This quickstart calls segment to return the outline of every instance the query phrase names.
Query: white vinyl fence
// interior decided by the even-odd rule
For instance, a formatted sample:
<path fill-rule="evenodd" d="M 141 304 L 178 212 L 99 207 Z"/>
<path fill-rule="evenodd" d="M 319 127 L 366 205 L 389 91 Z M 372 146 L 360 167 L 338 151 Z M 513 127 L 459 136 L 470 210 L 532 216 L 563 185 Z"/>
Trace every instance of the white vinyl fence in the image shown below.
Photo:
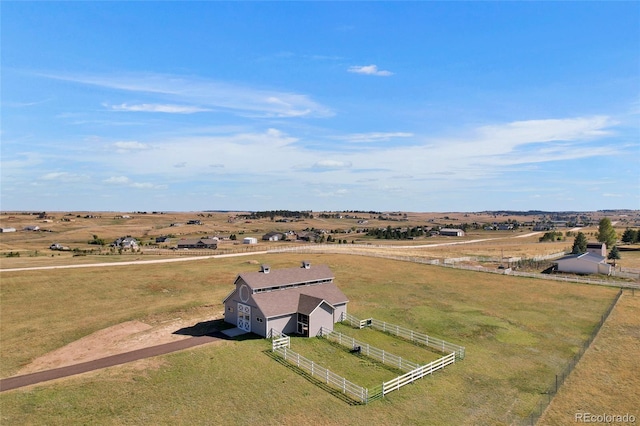
<path fill-rule="evenodd" d="M 456 352 L 452 352 L 445 356 L 437 360 L 425 365 L 420 365 L 383 350 L 374 347 L 338 332 L 327 329 L 323 327 L 320 332 L 320 336 L 327 339 L 353 349 L 358 348 L 361 354 L 379 361 L 386 365 L 393 366 L 408 373 L 404 374 L 384 383 L 380 386 L 369 390 L 369 397 L 373 400 L 390 392 L 398 389 L 405 385 L 409 384 L 449 365 L 455 363 L 456 359 Z"/>
<path fill-rule="evenodd" d="M 365 404 L 369 402 L 368 393 L 368 389 L 353 383 L 310 360 L 298 354 L 290 349 L 290 338 L 287 336 L 271 328 L 269 335 L 272 341 L 272 352 L 277 354 L 290 364 L 295 366 L 305 371 L 315 378 L 342 391 L 345 394 L 352 398 Z"/>
<path fill-rule="evenodd" d="M 343 334 L 323 327 L 320 331 L 319 337 L 335 342 L 352 350 L 356 349 L 361 354 L 398 369 L 406 373 L 371 389 L 365 388 L 349 381 L 345 378 L 334 373 L 322 366 L 302 356 L 290 349 L 290 337 L 273 329 L 269 332 L 269 337 L 272 341 L 272 352 L 278 355 L 288 363 L 304 371 L 321 382 L 340 390 L 351 399 L 366 404 L 382 397 L 388 393 L 454 363 L 458 357 L 457 352 L 452 351 L 447 355 L 426 365 L 421 365 L 370 345 Z M 351 320 L 361 324 L 355 317 L 351 316 Z M 365 324 L 372 320 L 364 320 Z"/>
<path fill-rule="evenodd" d="M 456 345 L 437 338 L 392 324 L 372 318 L 361 320 L 350 314 L 343 313 L 341 321 L 349 323 L 353 327 L 362 328 L 369 327 L 400 337 L 413 342 L 418 343 L 439 351 L 447 355 L 452 352 L 456 352 L 456 358 L 460 360 L 464 359 L 465 355 L 465 347 Z"/>

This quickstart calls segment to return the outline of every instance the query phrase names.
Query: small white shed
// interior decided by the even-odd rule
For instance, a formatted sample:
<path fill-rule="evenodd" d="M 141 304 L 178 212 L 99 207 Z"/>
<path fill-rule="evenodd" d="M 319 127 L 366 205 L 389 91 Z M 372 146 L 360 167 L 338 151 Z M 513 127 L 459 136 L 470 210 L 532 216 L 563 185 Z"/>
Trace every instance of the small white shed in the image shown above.
<path fill-rule="evenodd" d="M 245 237 L 243 240 L 243 244 L 257 244 L 258 241 L 257 238 L 253 237 Z"/>

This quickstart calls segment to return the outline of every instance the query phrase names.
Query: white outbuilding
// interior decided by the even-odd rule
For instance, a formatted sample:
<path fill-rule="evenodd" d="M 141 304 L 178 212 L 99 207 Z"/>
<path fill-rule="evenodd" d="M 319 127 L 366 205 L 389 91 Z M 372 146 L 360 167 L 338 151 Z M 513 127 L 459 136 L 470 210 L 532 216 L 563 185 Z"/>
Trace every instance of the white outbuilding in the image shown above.
<path fill-rule="evenodd" d="M 243 240 L 243 244 L 257 244 L 258 241 L 257 238 L 253 237 L 245 237 Z"/>
<path fill-rule="evenodd" d="M 610 275 L 612 272 L 612 266 L 606 262 L 606 257 L 590 252 L 585 253 L 577 254 L 566 256 L 555 261 L 558 272 L 565 272 L 581 274 L 603 274 Z"/>

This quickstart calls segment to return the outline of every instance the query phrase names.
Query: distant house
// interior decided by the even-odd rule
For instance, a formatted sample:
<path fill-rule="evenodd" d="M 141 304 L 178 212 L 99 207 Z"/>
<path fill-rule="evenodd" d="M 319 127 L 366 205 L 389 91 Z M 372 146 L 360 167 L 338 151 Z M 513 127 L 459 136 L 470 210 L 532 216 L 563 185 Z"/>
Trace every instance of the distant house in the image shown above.
<path fill-rule="evenodd" d="M 243 244 L 257 244 L 257 238 L 253 237 L 245 237 L 243 240 Z"/>
<path fill-rule="evenodd" d="M 581 274 L 603 274 L 610 275 L 612 271 L 612 267 L 606 261 L 605 256 L 589 252 L 584 253 L 568 255 L 553 262 L 557 265 L 557 271 Z"/>
<path fill-rule="evenodd" d="M 0 233 L 5 233 L 16 232 L 16 228 L 11 227 L 7 227 L 5 228 L 0 228 Z"/>
<path fill-rule="evenodd" d="M 114 241 L 111 245 L 111 246 L 123 249 L 124 250 L 134 250 L 138 249 L 138 242 L 135 238 L 131 237 L 121 237 Z"/>
<path fill-rule="evenodd" d="M 607 254 L 607 248 L 605 243 L 602 243 L 599 242 L 595 243 L 588 243 L 587 246 L 587 252 L 596 254 L 605 257 Z"/>
<path fill-rule="evenodd" d="M 279 241 L 285 239 L 286 239 L 286 235 L 284 233 L 278 232 L 270 232 L 264 235 L 263 234 L 262 240 L 267 241 Z"/>
<path fill-rule="evenodd" d="M 58 243 L 53 243 L 55 244 L 51 244 L 49 248 L 52 250 L 65 251 L 69 251 L 70 249 L 69 247 L 65 246 L 62 245 Z"/>
<path fill-rule="evenodd" d="M 339 321 L 347 309 L 348 299 L 333 282 L 335 276 L 328 266 L 324 265 L 312 267 L 309 262 L 303 262 L 302 267 L 273 270 L 264 264 L 260 271 L 239 274 L 234 283 L 235 288 L 223 301 L 225 308 L 225 322 L 232 324 L 244 332 L 252 332 L 267 338 L 271 329 L 287 334 L 297 334 L 310 337 L 317 335 L 321 327 L 333 330 L 333 324 Z"/>
<path fill-rule="evenodd" d="M 553 225 L 548 223 L 536 223 L 533 228 L 533 231 L 548 231 L 554 229 Z"/>
<path fill-rule="evenodd" d="M 513 224 L 498 224 L 496 229 L 500 231 L 513 230 Z"/>
<path fill-rule="evenodd" d="M 190 219 L 187 223 L 187 225 L 201 225 L 203 224 L 201 220 L 195 219 L 191 220 Z"/>
<path fill-rule="evenodd" d="M 40 227 L 36 225 L 34 226 L 27 226 L 22 229 L 25 231 L 39 231 L 40 229 Z"/>
<path fill-rule="evenodd" d="M 297 239 L 298 239 L 303 241 L 314 242 L 320 239 L 321 235 L 317 232 L 309 231 L 311 232 L 307 232 L 301 233 L 297 235 Z"/>
<path fill-rule="evenodd" d="M 439 234 L 445 236 L 464 236 L 465 232 L 461 229 L 447 228 L 444 228 L 440 229 Z"/>
<path fill-rule="evenodd" d="M 195 249 L 217 249 L 218 242 L 218 238 L 202 238 L 198 239 L 182 239 L 178 241 L 177 246 L 180 249 L 190 248 Z"/>
<path fill-rule="evenodd" d="M 167 243 L 170 241 L 170 237 L 166 236 L 158 236 L 160 237 L 156 237 L 155 240 L 156 243 Z"/>

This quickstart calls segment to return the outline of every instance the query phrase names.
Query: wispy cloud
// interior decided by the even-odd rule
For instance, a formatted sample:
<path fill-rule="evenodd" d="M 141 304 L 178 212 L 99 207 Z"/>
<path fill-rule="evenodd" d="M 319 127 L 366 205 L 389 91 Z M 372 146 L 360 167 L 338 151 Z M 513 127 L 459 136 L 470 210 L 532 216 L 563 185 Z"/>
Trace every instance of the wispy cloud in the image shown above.
<path fill-rule="evenodd" d="M 249 86 L 200 78 L 161 74 L 130 73 L 117 75 L 66 75 L 42 74 L 42 76 L 81 84 L 98 86 L 126 92 L 131 92 L 179 102 L 179 104 L 198 105 L 198 107 L 159 102 L 131 105 L 125 104 L 114 106 L 123 110 L 131 110 L 173 113 L 191 113 L 211 109 L 231 111 L 239 115 L 261 117 L 327 117 L 335 115 L 331 109 L 314 101 L 307 95 L 282 91 L 261 89 Z"/>
<path fill-rule="evenodd" d="M 166 189 L 168 185 L 163 185 L 146 182 L 136 182 L 132 180 L 126 176 L 113 176 L 109 178 L 102 181 L 108 184 L 114 185 L 127 186 L 132 188 L 141 189 Z"/>
<path fill-rule="evenodd" d="M 47 173 L 39 179 L 47 181 L 72 182 L 76 182 L 85 181 L 89 178 L 85 175 L 67 172 L 51 172 Z"/>
<path fill-rule="evenodd" d="M 179 114 L 189 114 L 201 112 L 211 111 L 210 109 L 193 106 L 166 104 L 145 104 L 129 105 L 124 103 L 119 105 L 104 105 L 108 108 L 114 111 L 135 112 L 153 112 Z"/>
<path fill-rule="evenodd" d="M 404 132 L 372 132 L 368 133 L 358 133 L 340 136 L 336 138 L 342 140 L 352 143 L 365 143 L 386 142 L 392 139 L 399 138 L 409 138 L 414 136 L 414 133 Z"/>
<path fill-rule="evenodd" d="M 141 143 L 136 141 L 119 141 L 112 144 L 112 146 L 116 149 L 116 152 L 121 153 L 128 153 L 134 151 L 147 150 L 151 148 L 148 144 Z"/>
<path fill-rule="evenodd" d="M 352 163 L 350 161 L 328 160 L 320 160 L 313 164 L 313 169 L 328 171 L 329 170 L 334 170 L 347 169 L 352 167 Z"/>
<path fill-rule="evenodd" d="M 387 70 L 379 70 L 377 65 L 371 64 L 373 65 L 359 66 L 352 66 L 348 68 L 348 72 L 362 74 L 380 76 L 390 76 L 394 74 Z"/>
<path fill-rule="evenodd" d="M 128 177 L 124 176 L 113 176 L 103 181 L 104 183 L 120 185 L 126 185 L 130 183 L 131 181 Z"/>

